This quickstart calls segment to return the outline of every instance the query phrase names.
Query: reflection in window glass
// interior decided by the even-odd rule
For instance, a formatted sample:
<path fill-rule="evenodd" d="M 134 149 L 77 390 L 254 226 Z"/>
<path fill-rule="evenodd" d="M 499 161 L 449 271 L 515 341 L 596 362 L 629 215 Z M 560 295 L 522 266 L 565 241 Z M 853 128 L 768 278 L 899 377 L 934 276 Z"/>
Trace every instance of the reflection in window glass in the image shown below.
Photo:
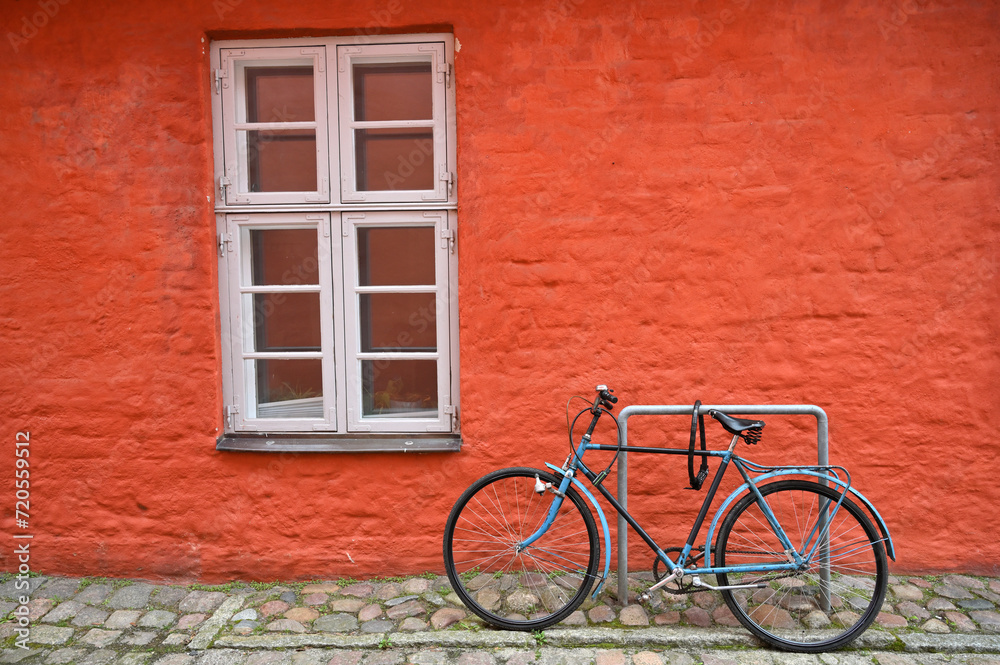
<path fill-rule="evenodd" d="M 434 294 L 420 293 L 385 293 L 381 294 L 364 294 L 359 296 L 359 305 L 362 352 L 419 351 L 436 352 L 436 298 Z"/>
<path fill-rule="evenodd" d="M 411 63 L 355 64 L 353 68 L 354 102 L 355 121 L 386 121 L 432 119 L 432 75 L 430 62 Z"/>
<path fill-rule="evenodd" d="M 312 418 L 323 417 L 322 364 L 321 359 L 285 360 L 268 360 L 247 360 L 251 366 L 251 375 L 256 378 L 257 418 Z"/>
<path fill-rule="evenodd" d="M 268 285 L 292 285 L 319 284 L 317 245 L 317 233 L 315 229 L 250 229 L 252 277 L 251 285 L 257 286 Z"/>
<path fill-rule="evenodd" d="M 271 67 L 247 67 L 245 71 L 246 83 L 246 121 L 252 123 L 263 122 L 294 122 L 315 121 L 313 66 Z"/>
<path fill-rule="evenodd" d="M 386 417 L 398 416 L 415 417 L 437 417 L 438 400 L 437 395 L 437 362 L 433 360 L 380 360 L 362 360 L 363 402 L 363 416 Z"/>
<path fill-rule="evenodd" d="M 247 156 L 247 187 L 250 192 L 317 191 L 317 147 L 315 130 L 307 129 L 289 130 L 255 130 L 238 132 L 241 141 L 245 141 Z"/>
<path fill-rule="evenodd" d="M 435 271 L 434 256 L 435 246 L 434 227 L 414 227 L 359 228 L 357 233 L 359 282 L 361 286 L 435 285 Z"/>
<path fill-rule="evenodd" d="M 434 153 L 433 134 L 430 128 L 382 128 L 378 129 L 355 129 L 356 186 L 359 191 L 411 190 L 430 190 L 434 188 Z"/>

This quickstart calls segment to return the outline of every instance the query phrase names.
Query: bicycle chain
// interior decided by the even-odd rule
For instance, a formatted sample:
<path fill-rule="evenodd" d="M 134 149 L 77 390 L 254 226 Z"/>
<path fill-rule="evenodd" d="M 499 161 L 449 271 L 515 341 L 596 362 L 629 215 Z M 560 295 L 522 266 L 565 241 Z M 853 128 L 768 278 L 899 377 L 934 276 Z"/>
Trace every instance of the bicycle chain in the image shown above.
<path fill-rule="evenodd" d="M 675 588 L 662 587 L 664 590 L 675 595 L 687 595 L 707 590 L 703 587 L 697 587 L 692 584 Z M 768 582 L 789 577 L 793 577 L 797 575 L 797 571 L 781 574 L 775 574 L 770 577 L 763 577 L 750 581 L 743 581 L 747 584 L 758 584 L 762 582 Z M 705 555 L 705 546 L 700 546 L 691 550 L 701 553 L 692 559 L 688 565 L 692 566 Z M 658 574 L 658 567 L 660 563 L 659 557 L 654 559 L 653 572 L 654 582 L 658 582 L 663 579 L 662 575 Z M 731 550 L 731 554 L 743 554 L 750 555 L 761 554 L 757 551 L 735 550 Z M 668 553 L 674 552 L 681 553 L 683 548 L 670 548 L 664 551 Z"/>

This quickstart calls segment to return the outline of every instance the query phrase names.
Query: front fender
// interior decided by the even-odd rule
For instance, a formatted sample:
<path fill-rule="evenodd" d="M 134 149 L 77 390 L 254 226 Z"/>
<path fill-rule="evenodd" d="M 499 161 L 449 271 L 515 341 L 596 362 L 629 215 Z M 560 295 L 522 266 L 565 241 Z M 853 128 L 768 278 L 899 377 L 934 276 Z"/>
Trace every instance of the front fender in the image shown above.
<path fill-rule="evenodd" d="M 887 555 L 894 561 L 896 560 L 893 543 L 886 523 L 870 501 L 854 488 L 849 486 L 843 481 L 831 475 L 807 469 L 781 469 L 760 476 L 754 479 L 755 484 L 775 477 L 787 475 L 806 475 L 813 476 L 839 486 L 843 488 L 865 506 L 873 517 L 884 539 Z M 706 552 L 710 552 L 711 566 L 716 564 L 714 553 L 711 546 L 717 524 L 730 505 L 745 492 L 749 490 L 749 484 L 745 483 L 731 493 L 715 513 L 706 537 Z"/>
<path fill-rule="evenodd" d="M 605 566 L 603 575 L 592 594 L 592 597 L 595 601 L 609 575 L 610 567 L 610 552 L 611 546 L 609 528 L 604 512 L 594 496 L 576 477 L 572 477 L 572 482 L 575 487 L 582 492 L 595 508 L 600 519 L 603 532 L 604 540 Z M 558 475 L 564 475 L 563 469 L 547 462 L 545 465 Z"/>

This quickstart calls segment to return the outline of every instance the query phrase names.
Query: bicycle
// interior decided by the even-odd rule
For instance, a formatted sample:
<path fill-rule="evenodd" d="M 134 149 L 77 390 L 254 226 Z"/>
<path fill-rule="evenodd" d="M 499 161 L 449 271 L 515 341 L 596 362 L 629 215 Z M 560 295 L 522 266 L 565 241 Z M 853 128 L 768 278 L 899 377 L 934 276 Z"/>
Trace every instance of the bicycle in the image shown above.
<path fill-rule="evenodd" d="M 687 449 L 596 444 L 591 439 L 599 418 L 610 413 L 618 399 L 602 384 L 591 404 L 571 422 L 566 404 L 571 453 L 561 467 L 546 463 L 548 471 L 524 467 L 496 470 L 477 481 L 460 496 L 447 519 L 444 536 L 444 558 L 450 583 L 466 607 L 492 625 L 502 629 L 536 631 L 562 621 L 581 605 L 597 580 L 592 596 L 595 601 L 610 572 L 610 538 L 608 522 L 600 505 L 578 476 L 588 480 L 654 552 L 653 583 L 639 599 L 648 600 L 659 588 L 676 595 L 708 590 L 719 591 L 733 616 L 760 640 L 782 650 L 815 653 L 843 647 L 864 632 L 878 615 L 887 589 L 887 557 L 896 559 L 886 524 L 869 500 L 852 487 L 849 473 L 841 466 L 761 466 L 734 454 L 738 440 L 750 445 L 760 442 L 764 421 L 734 418 L 718 411 L 708 411 L 732 437 L 727 450 L 707 450 L 700 401 L 693 406 L 690 444 Z M 721 460 L 684 546 L 663 550 L 602 484 L 620 452 L 686 455 L 692 489 L 700 489 L 708 475 L 708 457 Z M 702 545 L 695 544 L 726 470 L 732 464 L 745 481 L 716 510 Z M 605 470 L 595 474 L 582 460 L 587 450 L 616 451 Z M 577 419 L 590 412 L 591 423 L 577 444 L 572 437 Z M 600 571 L 601 542 L 588 502 L 600 519 L 605 546 L 604 571 Z M 701 457 L 699 473 L 694 472 L 694 458 Z M 701 578 L 714 574 L 714 584 Z M 696 443 L 696 431 L 700 431 L 700 450 Z"/>

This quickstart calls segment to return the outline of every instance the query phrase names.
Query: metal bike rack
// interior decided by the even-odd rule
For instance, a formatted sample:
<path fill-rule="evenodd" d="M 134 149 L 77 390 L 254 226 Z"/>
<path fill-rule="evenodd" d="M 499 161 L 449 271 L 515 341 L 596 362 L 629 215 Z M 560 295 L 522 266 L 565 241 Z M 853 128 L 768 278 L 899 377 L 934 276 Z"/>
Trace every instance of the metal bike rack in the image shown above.
<path fill-rule="evenodd" d="M 703 405 L 699 408 L 701 413 L 706 413 L 711 410 L 717 410 L 727 414 L 742 415 L 811 415 L 817 418 L 817 449 L 818 465 L 824 466 L 829 464 L 828 447 L 828 417 L 821 407 L 813 405 Z M 619 445 L 627 445 L 627 425 L 629 417 L 637 415 L 693 415 L 694 405 L 630 405 L 621 410 L 618 417 L 620 425 Z M 628 605 L 628 524 L 619 514 L 617 522 L 618 548 L 618 596 L 623 605 Z M 622 507 L 627 509 L 628 489 L 628 474 L 627 453 L 623 450 L 619 455 L 617 468 L 618 500 Z M 821 585 L 825 588 L 829 588 L 829 560 L 821 562 Z"/>

